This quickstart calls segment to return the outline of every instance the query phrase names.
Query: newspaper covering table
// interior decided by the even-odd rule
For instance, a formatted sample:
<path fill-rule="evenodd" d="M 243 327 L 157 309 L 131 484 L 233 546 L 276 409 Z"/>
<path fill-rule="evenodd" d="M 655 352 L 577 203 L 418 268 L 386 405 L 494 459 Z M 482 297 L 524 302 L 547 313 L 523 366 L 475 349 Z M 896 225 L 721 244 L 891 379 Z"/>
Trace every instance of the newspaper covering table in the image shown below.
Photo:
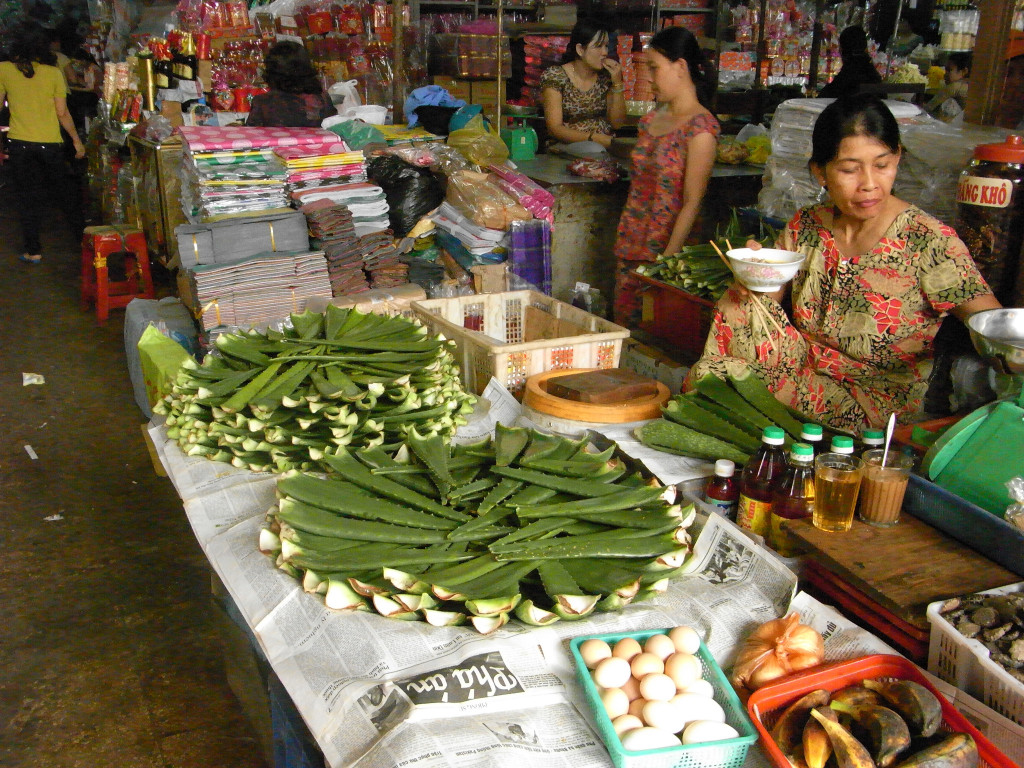
<path fill-rule="evenodd" d="M 730 666 L 740 640 L 759 624 L 793 610 L 824 636 L 827 661 L 894 650 L 804 593 L 796 594 L 797 579 L 784 563 L 721 516 L 700 516 L 687 575 L 674 580 L 666 593 L 617 613 L 594 614 L 586 619 L 539 628 L 513 622 L 485 637 L 466 627 L 433 627 L 425 623 L 392 620 L 367 612 L 333 612 L 257 549 L 258 535 L 268 508 L 275 504 L 275 477 L 183 454 L 161 425 L 152 424 L 149 431 L 160 458 L 178 492 L 198 542 L 243 615 L 331 767 L 390 768 L 409 765 L 458 768 L 488 766 L 562 766 L 606 768 L 612 763 L 596 732 L 567 650 L 569 639 L 580 635 L 645 630 L 687 624 L 700 631 L 710 652 L 725 669 Z M 748 751 L 747 766 L 769 765 L 759 749 Z M 511 419 L 515 409 L 497 407 L 494 412 Z"/>

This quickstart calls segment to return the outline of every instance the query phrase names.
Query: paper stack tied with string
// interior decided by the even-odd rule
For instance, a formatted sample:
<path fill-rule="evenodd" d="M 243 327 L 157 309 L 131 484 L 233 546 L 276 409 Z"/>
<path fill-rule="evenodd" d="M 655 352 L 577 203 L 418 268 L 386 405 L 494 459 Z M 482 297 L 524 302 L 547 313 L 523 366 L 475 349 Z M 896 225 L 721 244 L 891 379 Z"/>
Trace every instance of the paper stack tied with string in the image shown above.
<path fill-rule="evenodd" d="M 300 210 L 305 215 L 313 247 L 324 251 L 333 296 L 355 294 L 370 289 L 363 270 L 363 253 L 354 226 L 352 214 L 347 207 L 327 199 L 320 199 L 302 205 Z"/>
<path fill-rule="evenodd" d="M 301 128 L 279 128 L 189 126 L 177 128 L 184 141 L 181 196 L 182 208 L 189 223 L 196 224 L 221 220 L 230 217 L 287 211 L 290 205 L 287 191 L 288 169 L 274 153 L 275 149 L 291 148 L 326 154 L 348 152 L 348 147 L 336 134 L 321 129 Z"/>
<path fill-rule="evenodd" d="M 290 313 L 303 311 L 306 299 L 316 296 L 330 299 L 332 294 L 324 252 L 269 252 L 256 255 L 235 263 L 226 265 L 199 265 L 188 271 L 196 300 L 202 309 L 201 322 L 206 330 L 220 326 L 248 327 L 285 318 Z"/>

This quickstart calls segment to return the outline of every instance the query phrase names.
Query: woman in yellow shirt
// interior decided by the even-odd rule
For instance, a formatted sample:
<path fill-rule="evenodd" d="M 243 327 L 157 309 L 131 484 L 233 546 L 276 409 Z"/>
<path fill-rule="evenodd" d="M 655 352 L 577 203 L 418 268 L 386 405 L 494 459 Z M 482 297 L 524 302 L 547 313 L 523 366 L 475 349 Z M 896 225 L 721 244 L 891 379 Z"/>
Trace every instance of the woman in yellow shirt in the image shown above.
<path fill-rule="evenodd" d="M 8 134 L 8 154 L 14 178 L 19 190 L 21 227 L 24 241 L 24 251 L 19 258 L 25 262 L 35 264 L 41 262 L 40 224 L 49 198 L 56 191 L 63 196 L 74 220 L 77 208 L 67 194 L 67 176 L 60 127 L 64 128 L 71 137 L 76 158 L 84 158 L 85 150 L 66 105 L 66 84 L 46 37 L 38 27 L 27 27 L 14 35 L 9 48 L 10 61 L 0 62 L 0 103 L 6 97 L 10 111 L 10 124 Z M 71 224 L 81 233 L 76 220 Z"/>

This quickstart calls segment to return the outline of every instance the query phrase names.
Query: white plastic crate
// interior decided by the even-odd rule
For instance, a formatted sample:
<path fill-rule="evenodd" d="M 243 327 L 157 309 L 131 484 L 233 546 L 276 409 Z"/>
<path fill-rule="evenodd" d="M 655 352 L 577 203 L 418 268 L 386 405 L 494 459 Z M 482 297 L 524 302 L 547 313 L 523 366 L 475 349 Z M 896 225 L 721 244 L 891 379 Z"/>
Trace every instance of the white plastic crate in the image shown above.
<path fill-rule="evenodd" d="M 938 612 L 944 601 L 936 601 L 927 607 L 927 617 L 931 625 L 928 665 L 928 671 L 980 700 L 992 709 L 1024 727 L 1024 683 L 1015 679 L 1000 665 L 990 659 L 989 650 L 979 641 L 964 636 Z M 978 593 L 986 595 L 1002 595 L 1024 592 L 1024 582 Z"/>
<path fill-rule="evenodd" d="M 524 290 L 412 302 L 412 306 L 418 318 L 434 333 L 441 333 L 456 343 L 463 384 L 472 392 L 481 394 L 492 376 L 518 397 L 522 395 L 527 377 L 550 370 L 577 368 L 613 368 L 618 366 L 623 340 L 629 337 L 628 330 L 598 316 L 534 291 Z"/>

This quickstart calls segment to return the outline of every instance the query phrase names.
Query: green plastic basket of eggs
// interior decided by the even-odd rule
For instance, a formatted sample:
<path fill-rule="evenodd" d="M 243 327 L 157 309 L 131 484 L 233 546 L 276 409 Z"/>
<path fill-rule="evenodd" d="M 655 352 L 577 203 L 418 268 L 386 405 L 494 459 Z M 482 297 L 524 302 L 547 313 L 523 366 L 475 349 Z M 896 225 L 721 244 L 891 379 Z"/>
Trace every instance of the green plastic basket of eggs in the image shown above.
<path fill-rule="evenodd" d="M 616 768 L 741 768 L 750 745 L 757 741 L 757 733 L 728 680 L 695 630 L 685 625 L 669 629 L 575 637 L 570 644 L 577 672 L 600 733 Z"/>

